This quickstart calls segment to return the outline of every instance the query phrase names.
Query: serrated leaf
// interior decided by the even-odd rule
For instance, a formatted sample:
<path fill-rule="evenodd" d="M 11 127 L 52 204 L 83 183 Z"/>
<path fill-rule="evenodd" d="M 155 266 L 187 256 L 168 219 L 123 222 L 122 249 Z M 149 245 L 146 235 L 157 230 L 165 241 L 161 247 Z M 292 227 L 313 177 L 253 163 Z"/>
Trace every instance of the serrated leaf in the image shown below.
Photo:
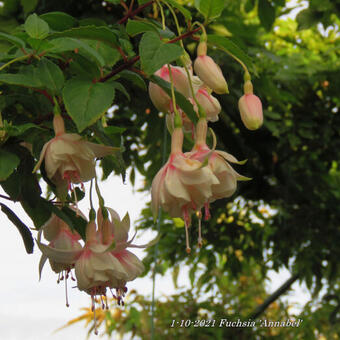
<path fill-rule="evenodd" d="M 26 47 L 25 46 L 25 42 L 19 38 L 12 35 L 7 34 L 2 32 L 0 32 L 0 40 L 5 40 L 20 48 Z"/>
<path fill-rule="evenodd" d="M 154 32 L 158 32 L 156 27 L 154 25 L 147 21 L 143 21 L 131 20 L 129 18 L 127 25 L 126 24 L 126 29 L 127 33 L 131 36 L 135 36 L 141 33 L 147 32 L 149 31 Z"/>
<path fill-rule="evenodd" d="M 46 58 L 43 58 L 39 63 L 37 69 L 40 78 L 45 87 L 53 93 L 51 94 L 57 94 L 62 88 L 64 84 L 64 77 L 63 73 L 58 66 Z"/>
<path fill-rule="evenodd" d="M 47 23 L 43 20 L 41 19 L 34 13 L 34 14 L 28 16 L 28 17 L 25 22 L 24 26 L 27 33 L 30 37 L 38 39 L 43 39 L 48 36 L 49 31 L 49 27 Z"/>
<path fill-rule="evenodd" d="M 10 221 L 16 226 L 23 240 L 25 247 L 27 253 L 29 254 L 33 253 L 34 243 L 31 231 L 29 229 L 18 217 L 13 211 L 4 204 L 0 202 L 1 209 L 7 216 Z"/>
<path fill-rule="evenodd" d="M 195 6 L 199 12 L 203 14 L 207 21 L 216 18 L 220 16 L 225 6 L 225 1 L 223 0 L 195 0 Z"/>
<path fill-rule="evenodd" d="M 87 39 L 92 40 L 101 41 L 110 45 L 111 46 L 118 46 L 118 40 L 116 35 L 114 31 L 105 26 L 97 27 L 99 26 L 90 25 L 92 26 L 83 26 L 74 28 L 61 32 L 56 32 L 50 35 L 49 38 L 70 37 L 70 38 Z"/>
<path fill-rule="evenodd" d="M 103 115 L 111 105 L 114 98 L 114 88 L 108 83 L 94 83 L 91 81 L 78 78 L 74 78 L 66 82 L 65 86 L 62 92 L 65 105 L 67 111 L 76 125 L 79 132 L 81 132 L 87 127 L 91 125 Z"/>
<path fill-rule="evenodd" d="M 233 42 L 230 40 L 228 38 L 216 35 L 208 35 L 208 44 L 209 44 L 213 45 L 222 50 L 228 51 L 245 63 L 248 68 L 253 68 L 253 63 L 251 58 L 239 47 Z"/>
<path fill-rule="evenodd" d="M 196 124 L 198 120 L 197 115 L 193 108 L 193 105 L 180 93 L 175 90 L 176 103 L 178 104 L 188 117 L 194 124 Z M 168 82 L 157 76 L 154 75 L 150 77 L 150 80 L 158 85 L 171 97 L 171 84 Z"/>
<path fill-rule="evenodd" d="M 275 8 L 272 3 L 268 0 L 259 0 L 258 7 L 258 13 L 261 23 L 262 26 L 268 31 L 270 30 L 275 20 Z"/>
<path fill-rule="evenodd" d="M 77 23 L 77 21 L 75 18 L 68 14 L 63 12 L 51 12 L 40 15 L 40 18 L 47 22 L 50 28 L 56 31 L 62 31 L 73 28 Z"/>
<path fill-rule="evenodd" d="M 7 179 L 13 172 L 19 164 L 20 160 L 18 156 L 14 154 L 3 149 L 0 149 L 0 181 L 3 181 Z"/>
<path fill-rule="evenodd" d="M 142 68 L 147 74 L 151 75 L 159 69 L 165 64 L 172 62 L 179 58 L 183 53 L 183 48 L 175 44 L 167 44 L 161 41 L 157 33 L 148 32 L 143 35 L 139 47 Z"/>
<path fill-rule="evenodd" d="M 178 9 L 183 15 L 187 20 L 192 20 L 192 18 L 191 14 L 189 10 L 185 8 L 180 4 L 177 1 L 173 0 L 166 0 L 166 2 L 170 4 L 172 6 Z"/>

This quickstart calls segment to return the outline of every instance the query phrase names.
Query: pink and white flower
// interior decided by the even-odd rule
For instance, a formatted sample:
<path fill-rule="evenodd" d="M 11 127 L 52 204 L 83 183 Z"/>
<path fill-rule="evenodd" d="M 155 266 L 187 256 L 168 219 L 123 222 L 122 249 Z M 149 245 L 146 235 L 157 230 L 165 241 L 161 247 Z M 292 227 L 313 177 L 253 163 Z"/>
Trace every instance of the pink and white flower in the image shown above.
<path fill-rule="evenodd" d="M 171 154 L 168 161 L 159 171 L 153 180 L 151 193 L 152 197 L 152 208 L 155 219 L 161 206 L 171 217 L 183 217 L 186 229 L 187 248 L 187 252 L 190 252 L 188 237 L 188 228 L 191 222 L 190 216 L 192 211 L 200 210 L 204 203 L 208 201 L 212 194 L 212 185 L 220 183 L 216 177 L 208 167 L 204 167 L 200 161 L 187 157 L 182 153 L 183 135 L 182 128 L 175 128 L 172 134 Z"/>
<path fill-rule="evenodd" d="M 76 184 L 90 181 L 95 175 L 95 159 L 100 158 L 115 152 L 117 148 L 97 144 L 86 141 L 79 135 L 74 133 L 70 134 L 65 132 L 63 118 L 59 115 L 55 115 L 53 122 L 55 133 L 55 137 L 45 144 L 41 152 L 40 158 L 33 171 L 37 171 L 41 165 L 43 160 L 45 161 L 45 168 L 47 176 L 52 182 L 56 184 L 60 192 L 64 194 L 66 190 L 71 188 L 71 182 Z"/>

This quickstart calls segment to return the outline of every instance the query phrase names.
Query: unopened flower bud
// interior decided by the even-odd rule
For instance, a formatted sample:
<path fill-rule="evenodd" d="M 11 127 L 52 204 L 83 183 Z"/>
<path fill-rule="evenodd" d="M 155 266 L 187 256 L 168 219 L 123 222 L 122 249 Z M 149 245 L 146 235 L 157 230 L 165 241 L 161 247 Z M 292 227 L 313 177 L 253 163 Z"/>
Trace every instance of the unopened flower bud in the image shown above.
<path fill-rule="evenodd" d="M 244 94 L 239 100 L 238 104 L 241 116 L 242 121 L 247 129 L 251 130 L 255 130 L 259 128 L 263 123 L 263 112 L 261 100 L 257 96 L 253 94 L 253 87 L 251 81 L 247 80 L 244 85 Z"/>
<path fill-rule="evenodd" d="M 194 63 L 194 68 L 195 72 L 203 82 L 217 94 L 222 94 L 229 93 L 228 86 L 226 81 L 220 68 L 214 61 L 212 58 L 206 55 L 198 55 Z M 203 48 L 198 51 L 201 53 Z"/>

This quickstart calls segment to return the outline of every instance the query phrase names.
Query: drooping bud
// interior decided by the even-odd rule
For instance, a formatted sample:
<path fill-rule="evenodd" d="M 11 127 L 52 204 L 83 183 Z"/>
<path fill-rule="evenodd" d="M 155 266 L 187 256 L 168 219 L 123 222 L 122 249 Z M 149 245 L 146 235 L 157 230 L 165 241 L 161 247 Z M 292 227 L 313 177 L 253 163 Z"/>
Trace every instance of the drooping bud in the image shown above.
<path fill-rule="evenodd" d="M 159 86 L 154 83 L 150 82 L 149 85 L 149 92 L 150 98 L 153 103 L 158 110 L 162 112 L 167 112 L 171 111 L 171 99 Z M 171 66 L 172 77 L 175 89 L 186 97 L 190 96 L 190 87 L 188 79 L 186 73 L 184 69 L 180 67 Z M 170 82 L 170 77 L 169 72 L 168 65 L 164 65 L 161 69 L 158 70 L 155 74 L 164 80 Z"/>
<path fill-rule="evenodd" d="M 206 42 L 202 42 L 198 45 L 197 52 L 197 57 L 194 63 L 194 71 L 205 84 L 215 92 L 218 94 L 222 94 L 229 93 L 228 86 L 226 81 L 220 68 L 214 61 L 212 58 L 206 55 L 207 49 Z"/>
<path fill-rule="evenodd" d="M 196 98 L 198 102 L 203 108 L 205 111 L 207 120 L 213 122 L 217 121 L 218 119 L 218 114 L 219 114 L 221 110 L 221 106 L 219 102 L 216 98 L 209 94 L 207 90 L 203 88 L 198 90 L 196 94 Z"/>
<path fill-rule="evenodd" d="M 253 94 L 253 86 L 250 80 L 247 80 L 244 85 L 244 94 L 239 100 L 238 104 L 242 121 L 246 128 L 250 130 L 255 130 L 259 128 L 263 123 L 263 112 L 261 100 L 257 96 Z"/>

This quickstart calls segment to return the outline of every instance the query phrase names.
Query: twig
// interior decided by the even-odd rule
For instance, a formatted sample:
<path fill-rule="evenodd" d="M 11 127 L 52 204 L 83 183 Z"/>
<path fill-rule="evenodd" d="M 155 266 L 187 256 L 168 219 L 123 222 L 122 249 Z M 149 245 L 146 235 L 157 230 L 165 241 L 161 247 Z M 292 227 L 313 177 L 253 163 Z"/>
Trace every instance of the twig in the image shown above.
<path fill-rule="evenodd" d="M 0 194 L 0 198 L 6 199 L 11 201 L 15 202 L 17 201 L 7 196 Z"/>
<path fill-rule="evenodd" d="M 135 16 L 141 11 L 145 8 L 151 5 L 154 1 L 155 0 L 152 0 L 140 6 L 135 10 L 131 12 L 129 10 L 128 12 L 119 22 L 118 20 L 118 24 L 122 24 L 126 22 L 129 18 L 131 18 Z"/>
<path fill-rule="evenodd" d="M 293 283 L 298 279 L 299 275 L 295 274 L 290 278 L 280 287 L 264 301 L 261 305 L 257 306 L 255 310 L 250 314 L 249 318 L 251 319 L 255 319 L 264 312 L 266 308 L 288 290 Z"/>
<path fill-rule="evenodd" d="M 114 69 L 108 74 L 106 76 L 102 77 L 97 81 L 99 82 L 104 82 L 108 80 L 120 72 L 131 67 L 133 65 L 140 59 L 140 56 L 135 56 L 135 57 L 129 60 L 128 60 L 123 64 Z M 200 27 L 185 33 L 167 42 L 168 43 L 173 43 L 185 38 L 189 37 L 201 29 Z"/>

